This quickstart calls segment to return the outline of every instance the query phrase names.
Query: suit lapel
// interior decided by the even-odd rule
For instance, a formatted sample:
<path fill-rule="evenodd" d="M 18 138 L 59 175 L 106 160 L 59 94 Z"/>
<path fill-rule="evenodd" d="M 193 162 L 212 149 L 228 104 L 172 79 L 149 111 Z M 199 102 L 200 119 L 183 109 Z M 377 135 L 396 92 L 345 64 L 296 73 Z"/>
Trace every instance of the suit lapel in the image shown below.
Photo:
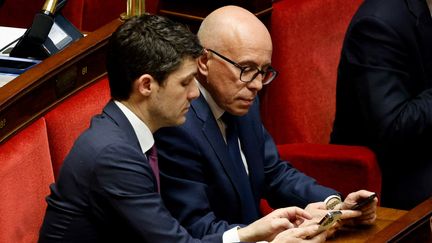
<path fill-rule="evenodd" d="M 117 105 L 111 100 L 105 107 L 103 111 L 103 113 L 112 119 L 118 126 L 122 128 L 128 139 L 130 139 L 140 150 L 140 147 L 138 139 L 134 131 L 132 126 L 129 121 Z"/>
<path fill-rule="evenodd" d="M 237 193 L 239 200 L 241 201 L 243 217 L 245 218 L 245 222 L 249 223 L 253 221 L 258 217 L 255 202 L 250 202 L 254 197 L 251 191 L 251 188 L 248 181 L 245 181 L 242 177 L 237 174 L 227 150 L 225 142 L 214 117 L 208 105 L 203 96 L 201 96 L 191 104 L 198 117 L 203 122 L 202 129 L 203 133 L 219 160 Z"/>
<path fill-rule="evenodd" d="M 139 143 L 139 141 L 135 132 L 131 124 L 127 118 L 117 105 L 111 100 L 105 107 L 103 111 L 103 113 L 115 122 L 121 129 L 125 134 L 128 140 L 130 140 L 132 145 L 133 144 L 136 146 L 137 150 L 141 151 L 141 147 Z M 156 193 L 159 190 L 158 185 L 156 182 L 156 177 L 154 174 L 153 170 L 151 170 L 151 167 L 149 163 L 150 174 L 153 176 L 154 180 L 154 189 Z M 145 157 L 144 155 L 143 153 L 143 157 Z M 148 161 L 146 157 L 145 159 Z"/>
<path fill-rule="evenodd" d="M 425 50 L 421 53 L 423 60 L 424 65 L 424 70 L 427 76 L 426 78 L 428 83 L 427 85 L 429 88 L 432 84 L 431 82 L 432 78 L 432 20 L 431 15 L 429 9 L 425 0 L 407 0 L 407 4 L 409 9 L 416 19 L 416 25 L 417 29 L 416 33 L 419 37 L 420 44 L 420 50 Z"/>
<path fill-rule="evenodd" d="M 209 107 L 202 94 L 197 100 L 193 101 L 191 105 L 198 117 L 203 123 L 202 127 L 202 131 L 207 140 L 223 165 L 225 164 L 224 162 L 228 161 L 229 159 L 228 155 L 225 150 L 226 145 L 221 133 L 220 134 L 219 128 Z"/>

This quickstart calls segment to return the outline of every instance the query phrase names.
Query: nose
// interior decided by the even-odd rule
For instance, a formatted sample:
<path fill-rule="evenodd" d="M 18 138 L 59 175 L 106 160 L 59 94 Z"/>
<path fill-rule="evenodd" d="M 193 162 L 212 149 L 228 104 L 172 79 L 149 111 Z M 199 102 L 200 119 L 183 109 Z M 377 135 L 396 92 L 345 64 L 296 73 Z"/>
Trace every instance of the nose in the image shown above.
<path fill-rule="evenodd" d="M 247 87 L 251 90 L 261 91 L 260 90 L 262 89 L 263 85 L 262 80 L 263 82 L 263 76 L 259 74 L 259 75 L 256 76 L 252 81 L 247 83 Z"/>
<path fill-rule="evenodd" d="M 188 96 L 188 100 L 192 100 L 198 98 L 200 94 L 200 92 L 198 86 L 196 82 L 191 82 L 191 84 L 189 88 Z"/>

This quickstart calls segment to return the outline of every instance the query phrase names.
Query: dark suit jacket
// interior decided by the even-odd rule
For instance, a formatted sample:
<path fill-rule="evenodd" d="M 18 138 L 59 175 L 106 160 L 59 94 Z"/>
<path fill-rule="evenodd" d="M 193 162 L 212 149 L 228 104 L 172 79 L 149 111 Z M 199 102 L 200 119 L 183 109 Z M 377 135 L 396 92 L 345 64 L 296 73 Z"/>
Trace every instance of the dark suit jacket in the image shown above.
<path fill-rule="evenodd" d="M 273 207 L 291 206 L 295 205 L 304 207 L 307 203 L 324 200 L 327 196 L 338 193 L 333 190 L 317 185 L 315 181 L 295 169 L 288 163 L 280 160 L 276 147 L 272 139 L 261 123 L 258 99 L 246 115 L 236 118 L 239 129 L 239 136 L 249 169 L 249 180 L 244 178 L 235 172 L 222 135 L 214 117 L 204 97 L 200 96 L 197 100 L 192 101 L 190 110 L 187 115 L 186 123 L 180 127 L 160 129 L 155 135 L 158 150 L 161 178 L 162 196 L 167 207 L 172 213 L 191 234 L 196 237 L 211 233 L 222 232 L 236 224 L 248 224 L 260 217 L 259 204 L 261 198 L 266 198 Z"/>
<path fill-rule="evenodd" d="M 366 0 L 353 18 L 346 34 L 338 71 L 336 115 L 331 143 L 365 145 L 371 147 L 377 154 L 383 175 L 382 206 L 395 207 L 409 209 L 432 195 L 432 27 L 432 19 L 425 0 Z"/>
<path fill-rule="evenodd" d="M 131 125 L 122 112 L 113 102 L 109 102 L 101 115 L 95 116 L 92 120 L 90 128 L 83 133 L 75 143 L 71 151 L 65 160 L 57 182 L 51 186 L 51 194 L 47 198 L 48 206 L 41 231 L 39 242 L 169 242 L 201 242 L 191 238 L 187 233 L 171 215 L 164 206 L 160 196 L 157 192 L 154 174 L 146 158 L 142 152 L 137 138 Z M 208 242 L 222 242 L 221 234 L 208 237 Z"/>

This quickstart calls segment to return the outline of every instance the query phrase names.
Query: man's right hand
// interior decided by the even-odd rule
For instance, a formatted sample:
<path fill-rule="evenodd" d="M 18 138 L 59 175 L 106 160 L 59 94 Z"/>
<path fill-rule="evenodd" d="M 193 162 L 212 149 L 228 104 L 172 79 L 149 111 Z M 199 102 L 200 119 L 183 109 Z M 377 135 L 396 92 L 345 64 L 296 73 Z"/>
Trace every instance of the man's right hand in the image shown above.
<path fill-rule="evenodd" d="M 284 231 L 277 235 L 274 240 L 269 243 L 295 243 L 299 242 L 299 243 L 303 242 L 306 243 L 308 242 L 313 243 L 324 242 L 326 239 L 326 232 L 324 231 L 318 234 L 319 226 L 316 224 L 312 225 L 311 225 L 299 228 L 292 228 Z"/>
<path fill-rule="evenodd" d="M 311 215 L 304 210 L 300 208 L 296 207 L 288 207 L 286 208 L 282 208 L 275 210 L 269 214 L 247 226 L 238 230 L 238 234 L 241 241 L 249 242 L 264 241 L 270 241 L 274 239 L 278 234 L 288 229 L 297 227 L 306 220 L 312 219 Z"/>

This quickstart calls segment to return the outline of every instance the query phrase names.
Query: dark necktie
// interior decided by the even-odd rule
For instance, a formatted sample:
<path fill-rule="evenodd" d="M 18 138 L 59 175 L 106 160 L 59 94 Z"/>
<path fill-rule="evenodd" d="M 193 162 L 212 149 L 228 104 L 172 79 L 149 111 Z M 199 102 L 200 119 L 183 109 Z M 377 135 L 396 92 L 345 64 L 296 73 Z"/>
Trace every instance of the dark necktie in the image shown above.
<path fill-rule="evenodd" d="M 159 169 L 158 164 L 157 151 L 155 145 L 150 148 L 150 150 L 146 152 L 148 159 L 148 160 L 151 167 L 156 178 L 157 187 L 157 191 L 160 192 L 160 184 Z"/>
<path fill-rule="evenodd" d="M 241 199 L 243 202 L 241 206 L 242 210 L 243 220 L 244 221 L 240 223 L 248 224 L 258 219 L 259 214 L 252 191 L 251 184 L 241 157 L 239 145 L 239 139 L 237 125 L 235 121 L 235 117 L 227 112 L 225 112 L 221 118 L 226 126 L 226 135 L 227 149 L 230 156 L 231 157 L 232 167 L 234 170 L 236 177 L 236 183 L 238 183 L 241 189 L 239 192 Z"/>
<path fill-rule="evenodd" d="M 236 174 L 244 176 L 245 175 L 247 176 L 245 167 L 244 166 L 243 161 L 241 157 L 238 140 L 239 139 L 238 134 L 237 126 L 235 122 L 235 117 L 227 112 L 226 112 L 221 116 L 222 120 L 225 124 L 226 128 L 226 133 L 225 133 L 228 152 L 236 168 Z"/>

